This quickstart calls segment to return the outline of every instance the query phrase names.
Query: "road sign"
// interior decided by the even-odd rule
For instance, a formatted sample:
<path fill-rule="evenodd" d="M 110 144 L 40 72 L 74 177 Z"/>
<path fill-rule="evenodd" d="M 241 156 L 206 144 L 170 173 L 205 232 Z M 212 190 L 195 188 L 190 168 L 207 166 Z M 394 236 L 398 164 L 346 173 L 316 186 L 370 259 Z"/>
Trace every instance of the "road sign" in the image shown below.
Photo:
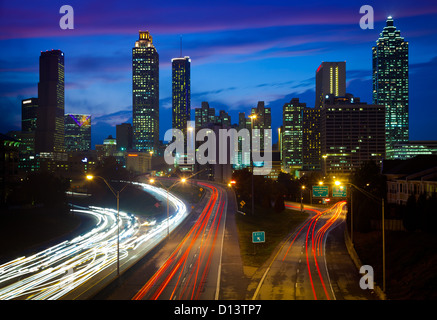
<path fill-rule="evenodd" d="M 246 201 L 241 201 L 240 204 L 242 208 L 246 203 L 244 202 Z"/>
<path fill-rule="evenodd" d="M 320 197 L 325 198 L 329 196 L 329 187 L 327 186 L 313 186 L 312 189 L 312 196 L 315 197 Z"/>
<path fill-rule="evenodd" d="M 265 232 L 263 231 L 255 231 L 257 232 L 252 232 L 252 242 L 255 243 L 260 243 L 265 242 Z"/>
<path fill-rule="evenodd" d="M 346 197 L 347 195 L 347 190 L 346 186 L 333 186 L 333 192 L 332 196 L 335 197 Z"/>

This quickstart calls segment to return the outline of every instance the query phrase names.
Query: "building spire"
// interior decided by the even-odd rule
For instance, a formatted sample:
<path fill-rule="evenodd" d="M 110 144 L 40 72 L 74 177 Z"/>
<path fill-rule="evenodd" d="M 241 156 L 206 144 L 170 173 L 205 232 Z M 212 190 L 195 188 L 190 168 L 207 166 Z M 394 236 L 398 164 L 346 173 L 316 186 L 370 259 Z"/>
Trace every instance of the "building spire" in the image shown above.
<path fill-rule="evenodd" d="M 391 27 L 395 26 L 394 25 L 393 19 L 391 15 L 389 17 L 388 15 L 386 22 L 386 26 Z"/>

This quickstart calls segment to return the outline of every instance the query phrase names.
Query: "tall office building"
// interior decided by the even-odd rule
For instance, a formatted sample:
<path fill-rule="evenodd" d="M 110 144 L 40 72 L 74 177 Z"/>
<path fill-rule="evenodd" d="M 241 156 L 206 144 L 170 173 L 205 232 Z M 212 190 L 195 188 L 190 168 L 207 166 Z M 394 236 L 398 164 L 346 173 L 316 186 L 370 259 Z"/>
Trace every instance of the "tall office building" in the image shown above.
<path fill-rule="evenodd" d="M 323 172 L 327 174 L 340 175 L 347 175 L 352 173 L 361 167 L 364 162 L 371 161 L 375 161 L 380 164 L 385 156 L 385 108 L 381 105 L 369 105 L 350 95 L 343 97 L 335 97 L 331 94 L 324 102 L 321 112 L 321 153 L 327 157 L 323 161 Z"/>
<path fill-rule="evenodd" d="M 376 104 L 384 105 L 386 110 L 386 144 L 387 158 L 392 159 L 394 152 L 394 145 L 398 143 L 406 143 L 409 139 L 409 91 L 408 42 L 404 38 L 400 36 L 400 32 L 394 25 L 392 17 L 388 17 L 386 24 L 375 45 L 372 49 L 373 55 L 373 103 Z"/>
<path fill-rule="evenodd" d="M 28 98 L 30 99 L 26 99 L 22 100 L 22 123 L 21 121 L 22 126 L 21 131 L 26 132 L 35 132 L 36 128 L 37 115 L 38 107 L 38 98 Z"/>
<path fill-rule="evenodd" d="M 87 151 L 91 149 L 91 115 L 73 114 L 66 114 L 65 117 L 65 150 L 68 152 L 83 151 Z"/>
<path fill-rule="evenodd" d="M 159 54 L 154 46 L 152 37 L 148 31 L 139 31 L 139 39 L 135 42 L 135 46 L 132 50 L 132 69 L 133 121 L 134 148 L 139 151 L 152 151 L 157 149 L 159 142 Z"/>
<path fill-rule="evenodd" d="M 316 91 L 315 104 L 316 108 L 321 107 L 326 96 L 332 94 L 336 96 L 344 96 L 346 93 L 346 62 L 322 62 L 318 68 L 316 72 Z"/>
<path fill-rule="evenodd" d="M 201 104 L 201 108 L 195 108 L 195 126 L 196 130 L 197 130 L 206 126 L 209 124 L 212 124 L 216 122 L 215 108 L 210 107 L 208 102 L 202 102 Z"/>
<path fill-rule="evenodd" d="M 133 146 L 133 129 L 130 123 L 122 123 L 124 124 L 116 125 L 116 138 L 117 150 L 122 151 L 127 151 L 132 150 Z"/>
<path fill-rule="evenodd" d="M 306 107 L 306 103 L 301 103 L 298 98 L 293 98 L 290 102 L 283 105 L 283 124 L 281 132 L 282 143 L 282 168 L 289 173 L 291 168 L 301 167 L 302 163 L 302 156 L 303 118 L 303 112 Z"/>
<path fill-rule="evenodd" d="M 39 63 L 38 99 L 39 103 L 37 115 L 37 125 L 35 139 L 35 148 L 37 153 L 44 152 L 60 152 L 64 151 L 64 53 L 60 50 L 52 50 L 50 51 L 41 52 Z"/>
<path fill-rule="evenodd" d="M 303 111 L 302 140 L 302 171 L 321 171 L 321 162 L 322 158 L 321 154 L 320 129 L 320 122 L 321 108 L 312 108 L 306 107 Z"/>
<path fill-rule="evenodd" d="M 186 133 L 188 120 L 189 122 L 191 118 L 191 100 L 190 77 L 190 71 L 191 61 L 189 57 L 182 58 L 176 58 L 172 59 L 172 129 L 178 129 Z"/>

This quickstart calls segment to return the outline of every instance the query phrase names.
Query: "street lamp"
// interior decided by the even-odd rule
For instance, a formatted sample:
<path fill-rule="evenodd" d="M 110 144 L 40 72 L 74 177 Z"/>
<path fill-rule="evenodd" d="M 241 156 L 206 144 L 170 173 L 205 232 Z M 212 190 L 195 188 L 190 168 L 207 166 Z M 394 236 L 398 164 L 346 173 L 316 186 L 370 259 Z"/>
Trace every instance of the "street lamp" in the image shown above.
<path fill-rule="evenodd" d="M 305 189 L 306 188 L 305 185 L 302 185 L 301 188 L 301 212 L 303 212 L 303 192 Z"/>
<path fill-rule="evenodd" d="M 386 288 L 386 278 L 385 273 L 386 275 L 385 260 L 385 217 L 384 202 L 384 198 L 379 199 L 372 194 L 349 182 L 347 183 L 351 186 L 350 191 L 351 189 L 351 212 L 350 210 L 351 216 L 351 242 L 353 245 L 353 220 L 352 197 L 352 186 L 353 187 L 369 198 L 375 201 L 375 202 L 379 202 L 381 203 L 382 213 L 382 248 L 383 254 L 382 252 L 383 258 L 382 256 L 383 264 L 383 292 L 385 292 Z M 339 181 L 335 181 L 336 186 L 341 184 Z"/>
<path fill-rule="evenodd" d="M 253 172 L 254 168 L 253 159 L 253 144 L 251 144 L 252 148 L 251 155 L 251 165 L 252 177 L 251 186 L 252 204 L 252 214 L 254 217 L 254 176 Z M 257 117 L 257 115 L 256 114 L 252 114 L 248 116 L 251 120 L 251 138 L 253 134 L 253 122 Z M 252 140 L 253 142 L 253 139 Z"/>
<path fill-rule="evenodd" d="M 323 171 L 324 173 L 325 178 L 327 173 L 326 166 L 326 161 L 327 155 L 323 155 L 322 157 L 324 161 L 324 165 L 322 166 L 324 166 L 323 170 L 324 169 Z"/>
<path fill-rule="evenodd" d="M 121 190 L 118 191 L 114 190 L 112 186 L 107 182 L 105 178 L 104 178 L 100 176 L 88 175 L 85 177 L 89 180 L 94 180 L 92 179 L 97 178 L 102 179 L 109 188 L 116 198 L 117 200 L 117 214 L 116 218 L 117 228 L 117 276 L 119 276 L 119 227 L 119 196 L 122 191 L 127 187 L 127 183 Z"/>
<path fill-rule="evenodd" d="M 157 180 L 160 184 L 166 191 L 167 197 L 166 196 L 167 208 L 167 236 L 169 239 L 169 191 L 176 185 L 181 182 L 184 183 L 186 182 L 186 178 L 182 178 L 182 179 L 176 181 L 169 187 L 168 188 L 164 186 L 161 182 L 162 181 Z M 155 178 L 154 180 L 153 178 L 148 181 L 152 184 L 156 183 L 155 182 Z"/>

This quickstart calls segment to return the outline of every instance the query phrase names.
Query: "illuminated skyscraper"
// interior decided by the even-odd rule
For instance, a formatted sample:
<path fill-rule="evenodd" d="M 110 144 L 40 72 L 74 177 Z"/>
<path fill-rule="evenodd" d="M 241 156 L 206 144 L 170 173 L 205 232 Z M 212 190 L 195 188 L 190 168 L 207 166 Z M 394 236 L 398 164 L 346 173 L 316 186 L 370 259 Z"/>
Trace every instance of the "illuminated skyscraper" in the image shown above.
<path fill-rule="evenodd" d="M 73 114 L 66 114 L 65 117 L 65 150 L 69 152 L 78 151 L 86 151 L 91 149 L 91 115 Z"/>
<path fill-rule="evenodd" d="M 321 155 L 320 126 L 320 122 L 321 108 L 310 108 L 308 107 L 303 109 L 302 144 L 302 171 L 317 171 L 321 170 L 321 161 L 322 157 Z"/>
<path fill-rule="evenodd" d="M 361 101 L 358 97 L 348 94 L 344 97 L 335 97 L 331 95 L 324 100 L 324 104 L 321 110 L 320 124 L 321 138 L 321 154 L 326 156 L 322 163 L 323 167 L 323 172 L 327 174 L 340 175 L 347 175 L 352 173 L 363 165 L 366 161 L 374 161 L 380 164 L 385 157 L 385 108 L 381 105 L 369 105 Z"/>
<path fill-rule="evenodd" d="M 152 41 L 152 37 L 148 31 L 139 31 L 139 39 L 135 42 L 135 46 L 132 50 L 132 67 L 133 113 L 133 128 L 134 148 L 139 151 L 153 151 L 157 149 L 159 141 L 159 55 Z"/>
<path fill-rule="evenodd" d="M 172 129 L 178 129 L 186 133 L 187 127 L 187 123 L 191 118 L 191 100 L 190 77 L 190 69 L 191 61 L 189 57 L 182 58 L 176 58 L 172 59 Z"/>
<path fill-rule="evenodd" d="M 44 152 L 60 152 L 64 151 L 64 53 L 58 49 L 49 51 L 41 52 L 39 68 L 38 99 L 39 103 L 37 115 L 37 124 L 35 138 L 35 150 L 37 153 Z"/>
<path fill-rule="evenodd" d="M 281 143 L 282 145 L 282 166 L 288 173 L 292 167 L 301 167 L 302 163 L 302 156 L 303 112 L 306 107 L 306 103 L 301 103 L 298 98 L 293 98 L 289 103 L 285 103 L 283 107 L 283 116 L 282 139 Z"/>
<path fill-rule="evenodd" d="M 406 143 L 409 139 L 409 90 L 408 43 L 400 35 L 400 31 L 394 26 L 392 17 L 388 17 L 386 24 L 375 45 L 372 49 L 373 53 L 373 104 L 385 105 L 386 115 L 386 148 L 387 158 L 390 159 L 394 156 L 394 145 L 397 143 Z"/>
<path fill-rule="evenodd" d="M 316 108 L 321 107 L 326 96 L 332 94 L 336 96 L 344 96 L 346 93 L 346 62 L 322 62 L 318 68 L 316 72 L 316 93 L 315 104 Z"/>

